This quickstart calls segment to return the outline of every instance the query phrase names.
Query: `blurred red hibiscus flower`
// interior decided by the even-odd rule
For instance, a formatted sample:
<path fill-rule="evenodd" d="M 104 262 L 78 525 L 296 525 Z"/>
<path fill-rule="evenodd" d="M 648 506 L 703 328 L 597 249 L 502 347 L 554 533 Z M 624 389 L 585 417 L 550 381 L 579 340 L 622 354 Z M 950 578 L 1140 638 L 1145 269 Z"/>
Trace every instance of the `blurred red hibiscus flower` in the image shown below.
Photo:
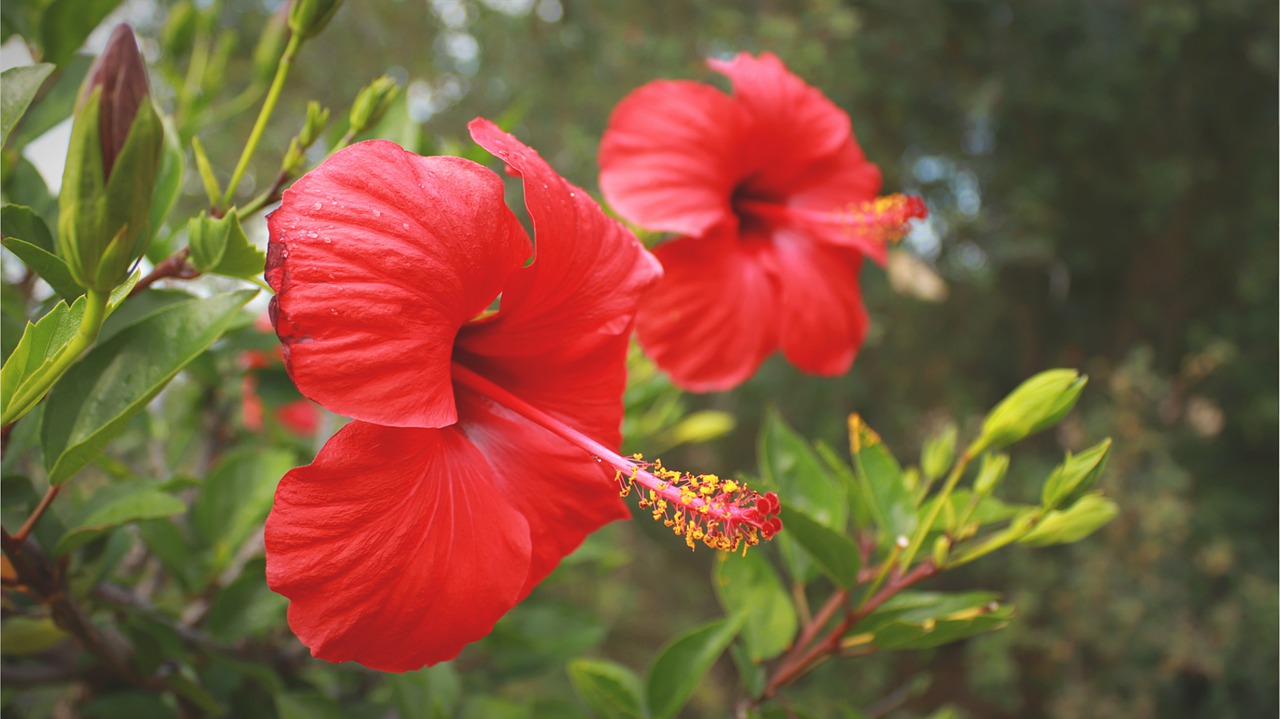
<path fill-rule="evenodd" d="M 403 671 L 454 658 L 466 644 L 482 637 L 594 529 L 629 514 L 612 479 L 620 467 L 604 465 L 597 454 L 619 446 L 626 348 L 638 297 L 662 270 L 629 231 L 605 215 L 588 195 L 563 180 L 532 150 L 483 119 L 469 126 L 475 141 L 502 159 L 524 181 L 526 204 L 537 236 L 536 248 L 506 203 L 500 176 L 464 158 L 419 156 L 386 141 L 365 142 L 341 151 L 295 183 L 271 218 L 266 279 L 276 292 L 271 312 L 289 372 L 303 395 L 354 419 L 330 439 L 312 464 L 292 470 L 282 479 L 266 526 L 267 580 L 272 589 L 290 599 L 289 625 L 315 656 L 331 661 L 353 660 L 379 670 Z"/>
<path fill-rule="evenodd" d="M 849 118 L 819 91 L 795 76 L 772 53 L 754 57 L 743 52 L 731 60 L 709 60 L 709 66 L 731 79 L 733 95 L 693 81 L 656 81 L 631 92 L 613 111 L 600 148 L 601 187 L 610 204 L 627 220 L 651 230 L 678 233 L 654 251 L 664 267 L 664 277 L 645 299 L 636 321 L 639 343 L 677 385 L 695 392 L 733 388 L 751 376 L 766 357 L 780 348 L 790 362 L 805 372 L 832 377 L 848 370 L 864 339 L 869 322 L 858 284 L 863 255 L 884 263 L 886 243 L 901 238 L 910 219 L 925 217 L 926 209 L 918 198 L 896 195 L 878 197 L 882 179 L 878 168 L 866 160 L 853 135 Z"/>
<path fill-rule="evenodd" d="M 316 404 L 301 396 L 285 375 L 282 352 L 279 345 L 271 352 L 257 349 L 245 351 L 240 358 L 245 371 L 242 380 L 242 420 L 246 429 L 252 432 L 263 432 L 266 428 L 267 407 L 271 408 L 270 417 L 287 431 L 300 437 L 312 437 L 320 425 L 320 409 Z M 264 314 L 253 324 L 254 329 L 264 333 L 274 331 L 269 320 Z M 262 386 L 264 381 L 269 385 L 271 400 L 264 402 Z"/>

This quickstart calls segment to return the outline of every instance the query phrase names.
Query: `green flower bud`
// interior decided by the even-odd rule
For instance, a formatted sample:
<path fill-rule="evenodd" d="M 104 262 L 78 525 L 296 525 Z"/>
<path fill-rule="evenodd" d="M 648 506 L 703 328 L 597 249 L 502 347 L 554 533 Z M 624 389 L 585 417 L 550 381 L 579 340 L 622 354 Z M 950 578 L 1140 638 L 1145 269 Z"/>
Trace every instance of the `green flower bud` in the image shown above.
<path fill-rule="evenodd" d="M 1042 503 L 1045 508 L 1052 509 L 1070 505 L 1089 491 L 1096 483 L 1106 465 L 1112 440 L 1108 438 L 1098 444 L 1075 456 L 1068 453 L 1064 462 L 1056 467 L 1054 471 L 1046 481 L 1042 491 Z"/>
<path fill-rule="evenodd" d="M 342 4 L 342 0 L 294 0 L 289 11 L 289 28 L 304 39 L 312 38 L 320 33 L 336 13 Z"/>
<path fill-rule="evenodd" d="M 193 44 L 199 22 L 199 13 L 191 3 L 184 0 L 174 5 L 170 8 L 160 36 L 160 44 L 167 56 L 180 56 L 189 52 Z"/>
<path fill-rule="evenodd" d="M 1006 474 L 1009 466 L 1009 456 L 1005 454 L 984 454 L 979 472 L 974 484 L 974 491 L 976 495 L 985 497 L 991 494 Z"/>
<path fill-rule="evenodd" d="M 143 251 L 150 236 L 149 215 L 153 185 L 159 168 L 163 139 L 163 126 L 151 103 L 146 71 L 131 29 L 123 23 L 114 30 L 107 46 L 89 70 L 74 117 L 60 197 L 58 249 L 76 281 L 85 288 L 108 291 L 124 280 Z"/>
<path fill-rule="evenodd" d="M 957 439 L 957 430 L 954 424 L 949 424 L 940 434 L 928 440 L 923 448 L 921 460 L 921 468 L 925 477 L 931 481 L 938 478 L 950 468 L 954 459 L 955 450 Z"/>
<path fill-rule="evenodd" d="M 311 147 L 319 138 L 327 124 L 329 116 L 329 110 L 325 108 L 315 101 L 310 101 L 307 107 L 305 123 L 298 137 L 299 143 L 302 149 Z"/>
<path fill-rule="evenodd" d="M 282 5 L 280 9 L 268 19 L 262 31 L 252 57 L 254 79 L 263 84 L 270 82 L 284 53 L 289 37 L 288 15 L 289 9 L 287 5 Z"/>
<path fill-rule="evenodd" d="M 360 91 L 352 106 L 349 117 L 351 132 L 355 134 L 365 131 L 374 125 L 383 117 L 400 90 L 393 79 L 385 75 L 378 78 Z"/>
<path fill-rule="evenodd" d="M 969 454 L 974 455 L 988 449 L 999 449 L 1056 424 L 1074 405 L 1087 380 L 1074 369 L 1056 369 L 1042 372 L 1023 382 L 991 411 L 984 422 L 981 434 L 970 447 Z"/>

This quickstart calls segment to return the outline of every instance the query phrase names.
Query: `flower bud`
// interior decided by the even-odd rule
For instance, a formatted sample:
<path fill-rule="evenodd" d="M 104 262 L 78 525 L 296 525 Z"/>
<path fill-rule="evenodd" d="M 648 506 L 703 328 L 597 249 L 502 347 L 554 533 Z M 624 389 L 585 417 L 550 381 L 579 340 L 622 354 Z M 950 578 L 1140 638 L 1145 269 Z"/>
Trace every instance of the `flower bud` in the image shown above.
<path fill-rule="evenodd" d="M 1009 466 L 1009 455 L 1002 454 L 984 454 L 979 472 L 974 484 L 974 493 L 979 496 L 985 497 L 991 494 L 1006 474 Z"/>
<path fill-rule="evenodd" d="M 325 108 L 315 101 L 310 101 L 307 106 L 306 119 L 298 138 L 302 148 L 308 148 L 315 143 L 323 132 L 327 124 L 329 116 L 329 110 Z"/>
<path fill-rule="evenodd" d="M 999 449 L 1055 424 L 1073 407 L 1088 378 L 1071 369 L 1056 369 L 1042 372 L 1025 381 L 996 406 L 986 418 L 981 433 L 969 450 L 971 456 L 988 449 Z"/>
<path fill-rule="evenodd" d="M 385 75 L 378 78 L 360 91 L 352 106 L 349 117 L 351 132 L 357 134 L 366 130 L 374 125 L 383 117 L 398 93 L 399 89 L 394 80 Z"/>
<path fill-rule="evenodd" d="M 199 13 L 191 2 L 183 0 L 170 8 L 160 36 L 160 43 L 166 55 L 175 57 L 184 55 L 191 50 L 199 23 Z"/>
<path fill-rule="evenodd" d="M 1073 457 L 1069 452 L 1063 463 L 1057 466 L 1045 483 L 1042 492 L 1042 505 L 1048 509 L 1069 506 L 1089 491 L 1097 481 L 1107 462 L 1112 439 L 1108 438 L 1098 444 Z"/>
<path fill-rule="evenodd" d="M 342 0 L 294 0 L 289 13 L 289 28 L 304 39 L 309 39 L 319 34 L 333 17 L 342 4 Z"/>
<path fill-rule="evenodd" d="M 957 429 L 954 424 L 950 424 L 938 435 L 928 440 L 923 448 L 921 460 L 921 469 L 927 479 L 931 481 L 937 478 L 950 469 L 954 459 L 955 448 L 957 440 Z"/>
<path fill-rule="evenodd" d="M 152 192 L 160 161 L 164 129 L 151 103 L 146 71 L 130 27 L 122 24 L 113 31 L 106 48 L 89 70 L 74 117 L 60 200 L 58 248 L 74 279 L 83 287 L 107 292 L 123 281 L 143 251 L 150 235 L 149 216 Z"/>
<path fill-rule="evenodd" d="M 252 56 L 253 72 L 256 81 L 264 84 L 270 82 L 284 53 L 289 35 L 288 15 L 289 7 L 283 4 L 280 9 L 267 20 Z"/>

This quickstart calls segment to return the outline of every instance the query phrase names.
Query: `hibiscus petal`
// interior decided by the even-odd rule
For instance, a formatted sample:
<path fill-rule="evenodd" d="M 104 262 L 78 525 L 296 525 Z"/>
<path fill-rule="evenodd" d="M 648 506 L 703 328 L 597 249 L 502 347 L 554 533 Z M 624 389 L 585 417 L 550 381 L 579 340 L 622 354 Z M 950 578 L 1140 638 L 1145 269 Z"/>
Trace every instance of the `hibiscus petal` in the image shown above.
<path fill-rule="evenodd" d="M 532 559 L 519 598 L 523 598 L 592 532 L 610 521 L 629 518 L 629 511 L 619 495 L 612 470 L 599 463 L 583 450 L 503 407 L 466 389 L 459 389 L 460 427 L 497 471 L 494 481 L 505 500 L 518 508 L 527 519 L 532 542 Z"/>
<path fill-rule="evenodd" d="M 728 389 L 744 381 L 777 346 L 776 288 L 760 258 L 769 252 L 768 243 L 760 240 L 742 241 L 730 227 L 722 227 L 701 238 L 684 237 L 660 245 L 654 252 L 665 268 L 663 277 L 645 299 L 637 318 L 637 335 L 643 349 L 680 388 L 700 392 Z"/>
<path fill-rule="evenodd" d="M 654 81 L 630 93 L 614 108 L 602 140 L 599 155 L 601 189 L 613 209 L 630 221 L 649 229 L 698 235 L 733 216 L 730 202 L 733 190 L 745 173 L 742 158 L 745 127 L 742 109 L 734 99 L 708 85 L 687 81 Z"/>
<path fill-rule="evenodd" d="M 851 139 L 852 133 L 848 116 L 820 92 L 789 71 L 775 55 L 766 52 L 757 58 L 744 52 L 729 60 L 709 59 L 708 66 L 730 78 L 736 102 L 749 120 L 751 137 L 738 149 L 749 156 L 751 178 L 744 189 L 755 197 L 776 199 L 787 195 L 793 186 L 812 170 L 811 166 L 831 156 Z"/>
<path fill-rule="evenodd" d="M 630 327 L 640 296 L 661 274 L 661 267 L 625 227 L 607 216 L 587 193 L 565 181 L 535 152 L 489 122 L 478 118 L 470 124 L 474 140 L 506 162 L 523 180 L 527 207 L 535 228 L 535 259 L 508 278 L 497 315 L 466 327 L 458 336 L 458 357 L 468 365 L 528 402 L 615 449 L 620 441 L 621 395 L 625 383 L 624 360 Z"/>
<path fill-rule="evenodd" d="M 789 230 L 774 232 L 769 260 L 772 270 L 785 280 L 779 282 L 780 344 L 786 358 L 801 371 L 824 376 L 835 376 L 848 371 L 865 337 L 870 322 L 860 292 L 859 277 L 863 255 L 855 249 L 817 245 Z"/>
<path fill-rule="evenodd" d="M 472 162 L 452 157 L 421 157 L 387 141 L 369 141 L 341 151 L 295 183 L 268 221 L 271 235 L 266 276 L 277 295 L 273 304 L 276 329 L 286 349 L 286 363 L 300 391 L 335 412 L 385 425 L 436 427 L 452 423 L 457 418 L 448 370 L 453 340 L 461 324 L 490 305 L 509 273 L 518 269 L 531 253 L 528 236 L 504 203 L 503 184 L 494 173 Z"/>
<path fill-rule="evenodd" d="M 405 671 L 456 657 L 464 645 L 488 634 L 496 621 L 519 600 L 529 570 L 531 551 L 529 528 L 522 514 L 500 492 L 485 457 L 456 429 L 392 428 L 354 421 L 328 441 L 313 464 L 290 471 L 281 482 L 265 529 L 268 586 L 291 600 L 288 615 L 291 628 L 316 657 L 335 662 L 352 660 L 381 671 Z"/>

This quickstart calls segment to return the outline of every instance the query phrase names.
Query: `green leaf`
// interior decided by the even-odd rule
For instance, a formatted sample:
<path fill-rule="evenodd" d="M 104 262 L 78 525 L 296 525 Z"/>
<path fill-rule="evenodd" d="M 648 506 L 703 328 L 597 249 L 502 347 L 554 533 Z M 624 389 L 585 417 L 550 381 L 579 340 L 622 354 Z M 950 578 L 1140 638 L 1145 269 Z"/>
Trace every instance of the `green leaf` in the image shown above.
<path fill-rule="evenodd" d="M 578 697 L 601 719 L 641 719 L 645 716 L 641 705 L 642 697 L 642 682 L 629 668 L 614 662 L 596 659 L 578 659 L 569 663 L 567 668 L 570 680 Z"/>
<path fill-rule="evenodd" d="M 241 307 L 257 293 L 253 289 L 172 305 L 125 329 L 98 346 L 67 372 L 48 397 L 41 434 L 43 454 L 51 483 L 60 484 L 89 462 L 181 369 L 212 345 L 235 319 Z"/>
<path fill-rule="evenodd" d="M 741 637 L 751 660 L 758 662 L 769 659 L 779 654 L 789 646 L 797 631 L 797 620 L 795 608 L 781 580 L 762 552 L 749 552 L 745 555 L 718 553 L 713 582 L 716 595 L 727 614 L 741 617 L 743 621 Z M 788 513 L 788 522 L 794 512 Z"/>
<path fill-rule="evenodd" d="M 853 456 L 855 473 L 861 486 L 865 489 L 863 500 L 868 503 L 881 531 L 881 546 L 891 544 L 899 537 L 910 537 L 916 528 L 918 520 L 914 498 L 903 480 L 901 467 L 874 431 L 868 427 L 858 414 L 850 415 L 848 420 L 851 451 Z"/>
<path fill-rule="evenodd" d="M 265 262 L 265 253 L 250 243 L 241 226 L 236 214 L 232 212 L 222 218 L 211 218 L 203 213 L 188 222 L 188 232 L 192 263 L 203 272 L 244 279 L 253 278 L 262 274 Z"/>
<path fill-rule="evenodd" d="M 44 89 L 39 101 L 29 108 L 16 129 L 9 143 L 10 147 L 21 148 L 43 135 L 69 117 L 72 113 L 84 79 L 94 58 L 84 55 L 76 55 L 62 67 L 53 77 L 52 83 Z"/>
<path fill-rule="evenodd" d="M 385 675 L 399 719 L 452 719 L 456 714 L 456 710 L 461 693 L 461 682 L 455 669 L 447 662 L 412 672 Z"/>
<path fill-rule="evenodd" d="M 892 598 L 855 627 L 854 636 L 880 649 L 917 649 L 937 646 L 978 634 L 1002 628 L 1013 618 L 1013 606 L 999 604 L 997 595 L 985 592 L 947 593 L 906 591 Z"/>
<path fill-rule="evenodd" d="M 64 555 L 93 540 L 110 530 L 123 525 L 143 520 L 164 518 L 182 513 L 186 508 L 185 504 L 175 497 L 157 488 L 154 483 L 137 480 L 129 482 L 109 485 L 96 491 L 83 515 L 70 523 L 67 531 L 55 544 L 53 551 L 55 555 Z"/>
<path fill-rule="evenodd" d="M 1098 494 L 1090 494 L 1084 496 L 1067 509 L 1051 511 L 1045 515 L 1033 529 L 1018 541 L 1029 546 L 1044 546 L 1077 542 L 1085 538 L 1118 516 L 1118 507 L 1114 502 Z"/>
<path fill-rule="evenodd" d="M 44 12 L 40 28 L 44 60 L 60 65 L 69 60 L 84 43 L 94 28 L 101 23 L 123 0 L 54 0 Z"/>
<path fill-rule="evenodd" d="M 24 114 L 46 79 L 55 69 L 55 65 L 42 63 L 30 66 L 16 67 L 0 72 L 0 146 L 7 141 L 10 133 Z"/>
<path fill-rule="evenodd" d="M 192 524 L 197 533 L 211 549 L 211 570 L 218 572 L 227 565 L 247 538 L 262 522 L 270 510 L 275 488 L 281 478 L 295 464 L 293 454 L 283 449 L 244 449 L 226 455 L 208 476 L 192 509 Z"/>
<path fill-rule="evenodd" d="M 84 291 L 73 278 L 65 262 L 55 255 L 34 244 L 8 235 L 3 240 L 3 246 L 15 254 L 30 269 L 47 282 L 62 299 L 68 302 L 74 302 Z"/>
<path fill-rule="evenodd" d="M 742 616 L 710 622 L 684 633 L 667 644 L 656 659 L 650 671 L 646 691 L 647 703 L 652 719 L 669 719 L 677 714 L 691 696 L 711 667 L 738 633 L 742 623 Z"/>
<path fill-rule="evenodd" d="M 153 234 L 159 231 L 181 194 L 182 184 L 185 173 L 185 156 L 177 131 L 170 117 L 161 116 L 164 141 L 162 147 L 158 172 L 155 179 L 149 213 L 149 225 Z"/>
<path fill-rule="evenodd" d="M 211 604 L 207 619 L 207 630 L 212 637 L 226 644 L 233 644 L 248 637 L 265 635 L 284 623 L 289 600 L 267 588 L 265 577 L 265 561 L 259 558 L 251 561 L 234 581 L 218 593 Z"/>
<path fill-rule="evenodd" d="M 861 567 L 861 557 L 856 546 L 850 538 L 820 524 L 798 509 L 791 508 L 786 510 L 784 518 L 784 531 L 794 538 L 815 561 L 820 569 L 838 586 L 849 590 L 856 585 L 858 573 Z"/>
<path fill-rule="evenodd" d="M 87 302 L 82 296 L 69 306 L 64 300 L 57 303 L 52 310 L 36 322 L 27 324 L 17 345 L 0 370 L 0 404 L 7 408 L 20 389 L 37 380 L 37 376 L 62 348 L 71 342 L 82 320 Z"/>
<path fill-rule="evenodd" d="M 805 440 L 794 432 L 785 422 L 776 410 L 771 409 L 767 414 L 759 440 L 759 463 L 763 474 L 776 490 L 785 508 L 797 507 L 823 525 L 839 531 L 845 528 L 847 503 L 843 487 L 829 476 L 824 466 Z"/>
<path fill-rule="evenodd" d="M 143 716 L 149 719 L 177 719 L 178 713 L 163 701 L 162 695 L 155 692 L 126 691 L 101 695 L 79 708 L 80 715 L 86 719 L 136 719 Z"/>
<path fill-rule="evenodd" d="M 50 617 L 36 617 L 13 616 L 5 619 L 0 626 L 0 652 L 7 656 L 19 656 L 37 654 L 45 651 L 67 639 L 68 635 L 59 628 Z"/>
<path fill-rule="evenodd" d="M 52 234 L 43 218 L 32 208 L 24 205 L 9 203 L 0 208 L 0 233 L 6 238 L 19 238 L 49 253 L 55 252 L 54 240 Z"/>
<path fill-rule="evenodd" d="M 274 696 L 277 716 L 281 719 L 344 719 L 346 715 L 338 704 L 332 700 L 317 693 L 279 693 Z"/>

